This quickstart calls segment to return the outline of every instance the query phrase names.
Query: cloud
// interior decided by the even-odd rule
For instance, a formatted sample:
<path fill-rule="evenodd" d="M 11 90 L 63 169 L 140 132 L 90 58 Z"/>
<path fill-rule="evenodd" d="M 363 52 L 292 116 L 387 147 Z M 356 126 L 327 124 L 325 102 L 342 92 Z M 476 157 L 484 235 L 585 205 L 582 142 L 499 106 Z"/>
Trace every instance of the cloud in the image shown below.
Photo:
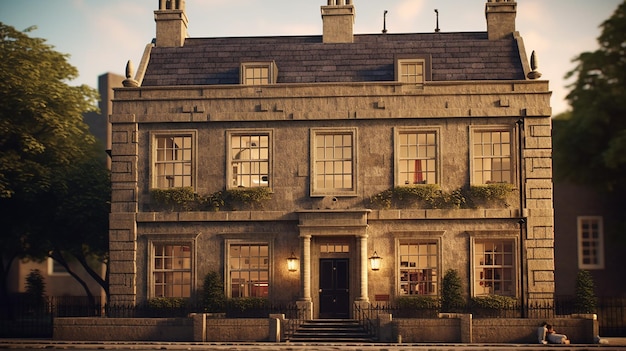
<path fill-rule="evenodd" d="M 395 32 L 414 32 L 420 15 L 423 11 L 424 5 L 424 1 L 406 0 L 402 0 L 399 4 L 395 5 L 388 16 L 393 16 L 393 24 Z"/>

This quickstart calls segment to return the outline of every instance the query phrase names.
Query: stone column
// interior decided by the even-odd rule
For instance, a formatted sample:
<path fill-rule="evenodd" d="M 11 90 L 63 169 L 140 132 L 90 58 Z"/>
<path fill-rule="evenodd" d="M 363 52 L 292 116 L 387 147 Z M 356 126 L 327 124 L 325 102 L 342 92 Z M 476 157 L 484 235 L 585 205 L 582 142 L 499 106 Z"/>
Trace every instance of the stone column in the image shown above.
<path fill-rule="evenodd" d="M 367 247 L 367 236 L 364 235 L 359 237 L 359 242 L 360 273 L 360 295 L 357 300 L 362 301 L 369 302 L 368 291 L 368 266 L 367 262 L 368 258 Z"/>
<path fill-rule="evenodd" d="M 301 299 L 295 303 L 303 314 L 305 319 L 313 319 L 313 312 L 311 294 L 311 235 L 302 235 L 302 272 Z"/>
<path fill-rule="evenodd" d="M 302 299 L 307 301 L 311 300 L 311 242 L 311 236 L 306 236 L 302 237 L 302 246 L 303 244 L 302 255 L 303 255 L 302 260 L 303 267 L 302 268 Z"/>

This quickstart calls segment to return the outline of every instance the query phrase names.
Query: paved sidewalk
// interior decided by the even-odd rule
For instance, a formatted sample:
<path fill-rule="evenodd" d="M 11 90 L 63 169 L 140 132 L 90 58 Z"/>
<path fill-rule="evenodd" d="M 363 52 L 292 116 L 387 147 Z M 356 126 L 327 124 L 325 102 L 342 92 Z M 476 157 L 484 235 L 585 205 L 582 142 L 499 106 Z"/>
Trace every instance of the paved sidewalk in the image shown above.
<path fill-rule="evenodd" d="M 502 351 L 506 350 L 525 351 L 562 351 L 571 350 L 575 351 L 592 350 L 610 351 L 617 350 L 626 350 L 626 338 L 608 338 L 609 344 L 540 345 L 524 344 L 389 344 L 377 343 L 359 344 L 347 343 L 343 344 L 337 343 L 238 343 L 164 342 L 95 342 L 7 339 L 0 339 L 0 349 L 31 350 L 70 350 L 74 351 L 83 350 L 191 350 L 224 351 L 342 351 L 446 351 L 454 350 L 471 351 Z"/>

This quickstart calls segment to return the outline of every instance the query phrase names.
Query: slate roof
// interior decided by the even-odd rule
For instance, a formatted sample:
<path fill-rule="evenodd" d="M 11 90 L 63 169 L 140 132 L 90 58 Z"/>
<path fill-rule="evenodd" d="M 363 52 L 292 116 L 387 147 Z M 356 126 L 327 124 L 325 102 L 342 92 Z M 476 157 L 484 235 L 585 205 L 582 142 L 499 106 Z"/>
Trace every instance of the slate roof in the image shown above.
<path fill-rule="evenodd" d="M 324 44 L 321 36 L 297 36 L 206 38 L 186 38 L 183 48 L 153 47 L 142 85 L 153 86 L 239 84 L 240 63 L 275 61 L 278 68 L 277 83 L 349 82 L 395 81 L 394 64 L 396 58 L 414 55 L 429 55 L 432 59 L 432 81 L 484 80 L 525 80 L 524 74 L 516 39 L 488 40 L 486 32 L 465 32 L 459 33 L 379 34 L 354 35 L 354 43 Z"/>

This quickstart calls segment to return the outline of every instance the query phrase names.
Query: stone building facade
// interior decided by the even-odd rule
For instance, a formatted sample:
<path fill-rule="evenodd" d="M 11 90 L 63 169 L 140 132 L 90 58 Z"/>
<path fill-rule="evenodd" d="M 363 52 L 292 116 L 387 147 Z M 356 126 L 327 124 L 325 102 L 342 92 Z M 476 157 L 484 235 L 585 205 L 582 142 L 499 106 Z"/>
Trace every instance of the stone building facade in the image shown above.
<path fill-rule="evenodd" d="M 528 303 L 553 298 L 554 286 L 550 88 L 529 61 L 520 35 L 515 30 L 516 1 L 488 1 L 485 5 L 487 32 L 399 34 L 353 34 L 355 7 L 351 0 L 331 0 L 321 7 L 324 35 L 276 37 L 188 38 L 185 0 L 161 0 L 155 14 L 157 40 L 147 47 L 136 74 L 129 69 L 124 87 L 115 91 L 112 116 L 112 210 L 110 224 L 110 297 L 112 303 L 140 303 L 155 297 L 197 297 L 206 274 L 217 271 L 223 279 L 226 297 L 263 297 L 275 302 L 293 302 L 306 309 L 310 318 L 350 316 L 354 303 L 363 304 L 405 296 L 440 296 L 443 275 L 452 268 L 461 276 L 466 296 L 507 295 Z M 188 189 L 197 199 L 166 206 L 163 199 Z"/>

